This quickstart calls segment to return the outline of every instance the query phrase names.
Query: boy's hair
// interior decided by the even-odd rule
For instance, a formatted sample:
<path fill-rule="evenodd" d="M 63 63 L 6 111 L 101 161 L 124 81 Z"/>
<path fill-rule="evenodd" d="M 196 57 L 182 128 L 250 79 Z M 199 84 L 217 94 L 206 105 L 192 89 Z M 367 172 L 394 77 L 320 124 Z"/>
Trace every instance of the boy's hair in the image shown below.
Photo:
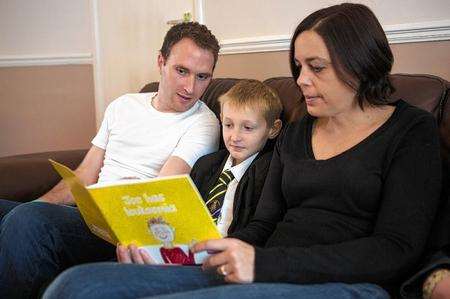
<path fill-rule="evenodd" d="M 214 68 L 218 59 L 218 54 L 220 47 L 217 39 L 205 25 L 200 24 L 196 22 L 184 22 L 175 25 L 169 29 L 165 36 L 162 46 L 160 50 L 161 54 L 164 59 L 167 59 L 173 46 L 184 38 L 188 38 L 192 40 L 197 46 L 208 51 L 212 53 L 214 58 Z"/>
<path fill-rule="evenodd" d="M 252 108 L 262 113 L 263 116 L 268 126 L 272 126 L 277 119 L 279 119 L 283 108 L 279 97 L 275 91 L 265 84 L 257 80 L 249 79 L 241 80 L 237 83 L 227 92 L 218 98 L 222 111 L 222 108 L 225 103 L 229 103 L 235 107 L 240 108 Z"/>

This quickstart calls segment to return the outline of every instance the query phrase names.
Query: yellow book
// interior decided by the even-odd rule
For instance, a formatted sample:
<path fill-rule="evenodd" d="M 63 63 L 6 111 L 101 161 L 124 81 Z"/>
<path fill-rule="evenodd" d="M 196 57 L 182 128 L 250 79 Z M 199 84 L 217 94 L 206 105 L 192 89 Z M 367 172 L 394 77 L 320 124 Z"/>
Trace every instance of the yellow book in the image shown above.
<path fill-rule="evenodd" d="M 126 245 L 133 243 L 147 251 L 155 262 L 160 263 L 183 264 L 201 264 L 208 254 L 202 253 L 193 255 L 189 250 L 189 245 L 197 241 L 222 238 L 201 196 L 188 174 L 143 180 L 125 180 L 113 183 L 102 184 L 101 183 L 85 187 L 73 171 L 67 167 L 54 161 L 50 160 L 53 166 L 70 188 L 80 212 L 92 233 L 115 245 L 119 243 Z"/>

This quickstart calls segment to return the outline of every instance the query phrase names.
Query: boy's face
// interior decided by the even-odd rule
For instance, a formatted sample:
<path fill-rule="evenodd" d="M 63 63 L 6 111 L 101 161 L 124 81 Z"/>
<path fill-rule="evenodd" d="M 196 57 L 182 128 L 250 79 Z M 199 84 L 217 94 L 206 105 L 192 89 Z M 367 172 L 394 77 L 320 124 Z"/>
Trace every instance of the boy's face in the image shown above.
<path fill-rule="evenodd" d="M 222 126 L 224 143 L 226 147 L 233 159 L 233 165 L 237 165 L 254 154 L 262 149 L 268 139 L 275 137 L 277 132 L 274 135 L 274 128 L 268 126 L 261 112 L 249 107 L 236 107 L 225 102 L 222 107 Z"/>
<path fill-rule="evenodd" d="M 200 48 L 190 38 L 184 38 L 172 46 L 169 56 L 165 60 L 160 53 L 158 57 L 158 64 L 161 74 L 161 78 L 158 92 L 157 101 L 153 103 L 156 109 L 162 112 L 183 112 L 189 110 L 203 94 L 210 82 L 212 78 L 214 63 L 214 56 L 210 51 Z"/>

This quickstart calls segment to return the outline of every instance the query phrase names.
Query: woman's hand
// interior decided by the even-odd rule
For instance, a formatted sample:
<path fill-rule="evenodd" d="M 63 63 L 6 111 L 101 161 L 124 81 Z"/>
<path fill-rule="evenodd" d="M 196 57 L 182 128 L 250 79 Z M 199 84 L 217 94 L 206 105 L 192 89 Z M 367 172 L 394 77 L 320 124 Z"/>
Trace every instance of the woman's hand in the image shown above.
<path fill-rule="evenodd" d="M 215 268 L 218 273 L 224 276 L 225 281 L 235 283 L 250 283 L 254 281 L 254 269 L 255 251 L 254 247 L 240 240 L 231 238 L 224 238 L 226 239 L 212 240 L 197 243 L 191 249 L 193 253 L 204 251 L 213 252 L 218 252 L 205 260 L 202 266 L 204 270 L 208 269 Z"/>
<path fill-rule="evenodd" d="M 118 244 L 116 248 L 116 253 L 117 259 L 119 263 L 124 263 L 147 264 L 155 264 L 155 263 L 148 253 L 143 249 L 139 249 L 136 245 L 132 244 L 131 243 L 128 247 L 123 245 Z"/>

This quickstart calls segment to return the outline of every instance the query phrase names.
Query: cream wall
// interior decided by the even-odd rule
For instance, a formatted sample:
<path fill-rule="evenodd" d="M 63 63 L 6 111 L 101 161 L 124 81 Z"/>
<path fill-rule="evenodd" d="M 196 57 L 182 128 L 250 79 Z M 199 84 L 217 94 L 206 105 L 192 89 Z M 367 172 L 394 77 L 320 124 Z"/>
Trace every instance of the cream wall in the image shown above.
<path fill-rule="evenodd" d="M 240 77 L 264 79 L 272 76 L 289 75 L 286 51 L 290 35 L 300 18 L 318 8 L 333 4 L 339 1 L 255 0 L 238 1 L 234 0 L 135 0 L 131 2 L 120 0 L 1 0 L 0 5 L 0 110 L 0 138 L 0 155 L 73 148 L 87 146 L 102 118 L 104 110 L 109 102 L 123 93 L 136 92 L 147 82 L 159 80 L 156 58 L 164 35 L 169 28 L 167 21 L 181 18 L 182 13 L 189 11 L 208 26 L 223 44 L 224 53 L 232 47 L 237 54 L 220 56 L 215 77 Z M 411 41 L 411 35 L 434 39 L 437 35 L 443 41 L 392 44 L 396 58 L 393 72 L 431 73 L 450 79 L 450 30 L 450 0 L 434 0 L 426 2 L 415 0 L 388 1 L 384 0 L 360 1 L 372 7 L 395 42 Z M 61 112 L 50 125 L 45 126 L 37 121 L 51 117 L 55 107 Z M 85 113 L 72 114 L 72 108 Z M 258 53 L 244 53 L 250 50 Z M 75 109 L 73 103 L 79 104 Z M 238 40 L 236 44 L 229 43 Z"/>
<path fill-rule="evenodd" d="M 215 78 L 248 78 L 260 80 L 264 80 L 271 77 L 282 76 L 290 76 L 290 73 L 288 61 L 288 51 L 274 51 L 276 52 L 254 53 L 220 55 L 214 74 Z"/>
<path fill-rule="evenodd" d="M 89 147 L 90 141 L 95 133 L 94 92 L 93 88 L 92 65 L 70 65 L 68 66 L 12 67 L 0 67 L 0 157 L 12 155 L 46 151 L 85 148 Z"/>
<path fill-rule="evenodd" d="M 430 74 L 436 75 L 450 81 L 450 41 L 442 41 L 440 42 L 406 43 L 390 45 L 394 55 L 394 60 L 393 73 L 407 73 Z M 288 61 L 288 51 L 275 51 L 277 52 L 254 53 L 224 55 L 220 56 L 219 60 L 215 73 L 215 77 L 220 78 L 232 77 L 243 78 L 251 78 L 261 80 L 276 76 L 291 76 Z"/>
<path fill-rule="evenodd" d="M 156 64 L 156 57 L 164 35 L 169 28 L 167 21 L 181 18 L 182 14 L 188 11 L 193 12 L 194 2 L 183 0 L 134 0 L 130 2 L 119 0 L 73 0 L 69 1 L 49 0 L 0 0 L 0 109 L 0 156 L 28 153 L 40 151 L 87 147 L 103 117 L 103 113 L 108 103 L 119 95 L 129 92 L 137 92 L 145 83 L 160 79 Z"/>
<path fill-rule="evenodd" d="M 69 1 L 51 0 L 0 0 L 0 60 L 6 56 L 21 56 L 25 55 L 30 56 L 61 56 L 71 54 L 91 54 L 91 20 L 89 0 L 73 0 Z"/>
<path fill-rule="evenodd" d="M 204 0 L 205 22 L 222 40 L 272 35 L 290 35 L 300 20 L 315 10 L 345 1 L 327 0 L 304 1 L 292 0 Z M 361 0 L 348 2 L 356 2 L 365 4 L 370 7 L 379 18 L 381 25 L 389 25 L 446 20 L 450 20 L 450 1 L 446 0 L 398 0 L 394 1 L 384 0 Z"/>
<path fill-rule="evenodd" d="M 438 42 L 408 43 L 390 45 L 394 54 L 395 62 L 394 60 L 393 72 L 400 73 L 421 73 L 437 75 L 449 81 L 450 81 L 450 41 L 442 41 Z"/>
<path fill-rule="evenodd" d="M 203 0 L 205 24 L 220 38 L 222 47 L 220 59 L 215 73 L 216 77 L 242 77 L 262 79 L 274 76 L 290 76 L 288 61 L 287 60 L 290 38 L 299 21 L 310 13 L 320 8 L 342 2 L 330 0 L 304 1 L 289 0 L 267 1 L 249 0 L 245 1 L 231 0 Z M 411 0 L 388 1 L 382 0 L 361 0 L 352 2 L 358 2 L 368 5 L 378 17 L 385 30 L 395 57 L 393 72 L 422 73 L 434 74 L 450 80 L 450 0 L 433 0 L 429 1 Z"/>
<path fill-rule="evenodd" d="M 96 5 L 94 9 L 95 45 L 94 64 L 96 87 L 97 126 L 102 121 L 104 109 L 111 101 L 124 93 L 137 92 L 147 83 L 159 80 L 159 72 L 156 64 L 158 52 L 161 46 L 163 38 L 169 27 L 167 21 L 180 18 L 184 12 L 193 11 L 193 2 L 184 0 L 173 0 L 169 1 L 159 0 L 134 0 L 130 2 L 119 0 L 110 0 L 108 1 L 95 1 Z"/>
<path fill-rule="evenodd" d="M 90 0 L 73 0 L 69 1 L 51 0 L 0 0 L 0 156 L 4 156 L 54 150 L 87 148 L 96 130 L 95 121 L 95 106 L 92 63 L 92 22 Z"/>

